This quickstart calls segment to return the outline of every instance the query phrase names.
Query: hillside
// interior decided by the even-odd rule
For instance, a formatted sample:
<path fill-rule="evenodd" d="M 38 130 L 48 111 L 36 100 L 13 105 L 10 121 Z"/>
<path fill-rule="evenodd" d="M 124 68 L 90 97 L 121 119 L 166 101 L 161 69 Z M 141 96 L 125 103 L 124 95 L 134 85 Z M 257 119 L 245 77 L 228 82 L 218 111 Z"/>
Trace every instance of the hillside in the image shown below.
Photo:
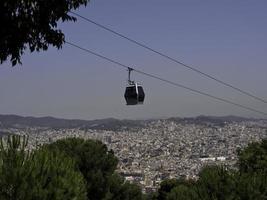
<path fill-rule="evenodd" d="M 64 119 L 51 117 L 25 117 L 17 115 L 0 115 L 0 128 L 4 129 L 5 128 L 14 128 L 37 127 L 62 128 L 80 128 L 84 129 L 107 130 L 117 130 L 135 128 L 140 128 L 145 127 L 146 124 L 151 121 L 157 121 L 155 120 L 120 120 L 112 118 L 93 120 L 68 119 Z M 173 117 L 165 120 L 173 121 L 177 123 L 190 124 L 201 124 L 210 125 L 223 126 L 227 123 L 235 122 L 250 121 L 257 121 L 261 119 L 247 118 L 235 116 L 224 116 L 220 117 L 212 116 L 197 116 L 199 117 L 183 118 Z"/>
<path fill-rule="evenodd" d="M 61 128 L 77 128 L 98 129 L 113 130 L 125 128 L 129 128 L 142 127 L 144 122 L 145 121 L 135 120 L 120 120 L 111 118 L 96 120 L 90 120 L 68 119 L 63 119 L 51 117 L 26 117 L 15 115 L 0 115 L 0 127 L 3 128 L 15 128 L 34 127 L 38 127 Z"/>

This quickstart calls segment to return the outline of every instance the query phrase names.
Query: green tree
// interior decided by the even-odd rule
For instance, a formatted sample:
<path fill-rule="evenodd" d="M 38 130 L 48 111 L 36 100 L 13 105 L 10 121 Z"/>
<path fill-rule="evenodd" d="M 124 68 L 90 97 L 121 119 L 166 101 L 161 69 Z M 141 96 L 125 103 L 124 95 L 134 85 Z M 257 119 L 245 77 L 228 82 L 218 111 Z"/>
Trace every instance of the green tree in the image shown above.
<path fill-rule="evenodd" d="M 86 181 L 87 185 L 87 191 L 88 199 L 93 200 L 100 200 L 104 198 L 109 189 L 110 185 L 110 178 L 113 174 L 117 166 L 118 160 L 114 155 L 113 151 L 109 151 L 105 145 L 99 141 L 93 140 L 86 140 L 79 138 L 69 138 L 67 139 L 59 140 L 54 143 L 44 146 L 44 148 L 53 151 L 62 151 L 65 155 L 70 157 L 75 160 L 76 166 L 80 171 L 83 175 Z"/>
<path fill-rule="evenodd" d="M 236 198 L 234 199 L 243 200 L 256 200 L 254 199 L 261 200 L 266 200 L 267 198 L 267 176 L 262 174 L 256 173 L 239 173 L 239 171 L 236 175 L 236 188 L 235 186 Z"/>
<path fill-rule="evenodd" d="M 6 200 L 17 199 L 19 200 L 24 198 L 26 194 L 27 183 L 25 183 L 27 178 L 29 176 L 28 172 L 24 166 L 28 165 L 29 153 L 25 149 L 27 145 L 27 141 L 24 137 L 22 142 L 19 137 L 15 136 L 10 136 L 5 140 L 1 138 L 0 153 L 0 199 Z"/>
<path fill-rule="evenodd" d="M 195 184 L 195 181 L 191 180 L 192 179 L 187 180 L 183 178 L 178 178 L 180 179 L 169 179 L 165 180 L 162 182 L 158 191 L 158 195 L 157 199 L 160 200 L 166 200 L 171 198 L 173 199 L 176 194 L 181 190 L 179 189 L 190 188 Z M 172 193 L 172 192 L 175 188 L 175 191 Z M 171 192 L 172 194 L 170 195 Z"/>
<path fill-rule="evenodd" d="M 200 198 L 198 198 L 193 185 L 187 185 L 181 184 L 172 189 L 170 193 L 167 194 L 167 200 L 197 200 Z"/>
<path fill-rule="evenodd" d="M 238 151 L 238 161 L 239 169 L 241 173 L 261 173 L 266 175 L 267 173 L 267 139 L 263 140 L 261 141 L 263 142 L 255 142 L 248 145 L 244 150 Z"/>
<path fill-rule="evenodd" d="M 232 200 L 236 199 L 235 196 L 235 180 L 234 171 L 230 170 L 227 170 L 225 167 L 221 166 L 206 166 L 201 170 L 199 174 L 199 178 L 195 186 L 195 190 L 197 194 L 199 199 L 208 200 L 223 200 L 227 199 L 228 200 Z"/>
<path fill-rule="evenodd" d="M 158 193 L 156 192 L 151 192 L 153 193 L 143 194 L 143 198 L 146 200 L 157 200 L 158 198 Z"/>
<path fill-rule="evenodd" d="M 105 200 L 140 200 L 144 199 L 144 197 L 141 191 L 141 189 L 138 185 L 129 183 L 128 181 L 125 181 L 123 177 L 122 177 L 116 173 L 115 173 L 110 177 L 109 182 L 109 190 L 106 195 L 104 199 Z"/>
<path fill-rule="evenodd" d="M 48 152 L 44 150 L 40 150 L 35 152 L 33 157 L 30 165 L 33 165 L 31 174 L 31 179 L 36 181 L 31 181 L 32 185 L 27 189 L 31 191 L 36 194 L 31 198 L 25 198 L 35 200 L 33 199 L 52 200 L 59 200 L 66 199 L 73 200 L 71 199 L 83 200 L 87 199 L 85 181 L 82 175 L 79 171 L 75 169 L 74 161 L 64 155 L 60 152 Z"/>
<path fill-rule="evenodd" d="M 238 163 L 239 169 L 235 170 L 231 170 L 221 166 L 207 166 L 202 169 L 199 174 L 199 178 L 196 182 L 186 181 L 182 179 L 178 180 L 166 180 L 162 183 L 158 193 L 158 200 L 178 200 L 187 199 L 194 200 L 196 199 L 205 200 L 267 200 L 267 141 L 266 139 L 259 142 L 250 144 L 244 149 L 238 151 Z"/>
<path fill-rule="evenodd" d="M 167 195 L 171 192 L 172 189 L 179 185 L 180 181 L 179 183 L 178 179 L 166 179 L 168 180 L 164 180 L 160 185 L 160 187 L 158 191 L 158 200 L 165 200 L 167 199 Z"/>
<path fill-rule="evenodd" d="M 59 21 L 65 22 L 66 21 L 74 21 L 77 19 L 67 13 L 71 10 L 76 9 L 82 5 L 86 6 L 89 0 L 14 0 L 0 0 L 0 22 L 1 26 L 0 33 L 0 63 L 2 63 L 10 57 L 13 66 L 21 62 L 20 59 L 26 48 L 28 47 L 31 52 L 43 50 L 47 50 L 49 45 L 61 48 L 64 41 L 64 35 L 62 31 L 57 28 Z"/>
<path fill-rule="evenodd" d="M 263 200 L 267 199 L 267 139 L 265 139 L 260 142 L 254 142 L 250 144 L 244 149 L 238 152 L 238 161 L 239 171 L 236 175 L 237 182 L 236 186 L 236 190 L 238 194 L 238 198 L 242 200 L 253 200 L 251 199 Z"/>
<path fill-rule="evenodd" d="M 27 140 L 18 136 L 11 136 L 6 140 L 2 139 L 0 149 L 0 200 L 33 200 L 37 199 L 44 200 L 59 200 L 63 199 L 68 200 L 86 200 L 86 192 L 84 180 L 80 172 L 75 170 L 73 161 L 58 152 L 49 152 L 42 150 L 38 150 L 33 152 L 29 152 L 26 150 Z"/>

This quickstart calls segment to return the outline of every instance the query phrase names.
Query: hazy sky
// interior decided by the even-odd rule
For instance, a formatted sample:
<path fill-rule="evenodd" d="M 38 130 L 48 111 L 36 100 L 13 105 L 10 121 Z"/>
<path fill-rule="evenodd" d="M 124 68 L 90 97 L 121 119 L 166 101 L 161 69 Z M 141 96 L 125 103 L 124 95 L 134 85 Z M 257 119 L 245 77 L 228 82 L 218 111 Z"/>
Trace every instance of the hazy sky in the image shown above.
<path fill-rule="evenodd" d="M 267 0 L 145 0 L 92 0 L 88 6 L 77 11 L 79 13 L 139 41 L 212 75 L 263 98 L 267 100 Z M 59 51 L 51 47 L 45 52 L 31 54 L 27 52 L 22 58 L 23 65 L 12 68 L 8 62 L 0 65 L 0 114 L 16 114 L 30 116 L 53 116 L 57 117 L 91 119 L 111 117 L 120 118 L 148 118 L 178 116 L 183 117 L 201 115 L 235 115 L 259 117 L 263 116 L 181 89 L 138 74 L 133 74 L 134 79 L 143 84 L 146 95 L 145 103 L 141 106 L 126 106 L 123 96 L 127 78 L 127 71 L 115 65 L 83 52 L 66 44 Z M 67 40 L 105 55 L 133 67 L 191 87 L 197 89 L 267 112 L 267 105 L 252 99 L 217 83 L 202 77 L 197 74 L 107 32 L 78 18 L 76 23 L 69 22 L 60 25 L 66 36 Z"/>

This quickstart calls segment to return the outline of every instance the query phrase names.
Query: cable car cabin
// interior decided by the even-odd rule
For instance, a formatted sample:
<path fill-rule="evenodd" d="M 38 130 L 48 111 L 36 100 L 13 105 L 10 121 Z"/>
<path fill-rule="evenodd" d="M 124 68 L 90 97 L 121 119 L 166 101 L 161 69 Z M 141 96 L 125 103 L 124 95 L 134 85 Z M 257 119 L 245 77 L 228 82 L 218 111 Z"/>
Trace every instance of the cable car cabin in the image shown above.
<path fill-rule="evenodd" d="M 143 90 L 142 86 L 135 83 L 128 85 L 126 88 L 124 96 L 126 101 L 126 105 L 134 105 L 143 104 L 145 96 L 144 90 Z"/>

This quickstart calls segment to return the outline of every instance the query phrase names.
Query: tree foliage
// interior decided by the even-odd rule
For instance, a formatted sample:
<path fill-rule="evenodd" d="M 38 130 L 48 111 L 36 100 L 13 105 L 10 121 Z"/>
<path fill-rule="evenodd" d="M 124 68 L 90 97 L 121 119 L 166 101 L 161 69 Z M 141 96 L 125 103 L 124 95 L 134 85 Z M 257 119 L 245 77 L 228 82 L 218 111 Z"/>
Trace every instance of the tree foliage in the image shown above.
<path fill-rule="evenodd" d="M 57 141 L 57 142 L 43 146 L 35 151 L 30 152 L 26 150 L 27 144 L 27 140 L 18 136 L 11 136 L 6 140 L 2 140 L 0 147 L 0 200 L 25 200 L 23 199 L 31 200 L 39 199 L 42 200 L 62 200 L 60 199 L 83 200 L 87 199 L 94 200 L 143 200 L 143 195 L 139 186 L 130 183 L 126 181 L 119 175 L 115 171 L 118 161 L 113 152 L 108 150 L 106 146 L 99 141 L 91 140 L 85 140 L 77 138 L 71 138 Z"/>
<path fill-rule="evenodd" d="M 173 199 L 181 189 L 189 188 L 194 185 L 194 181 L 192 180 L 186 180 L 183 178 L 179 178 L 181 179 L 172 179 L 166 180 L 162 182 L 158 191 L 158 195 L 157 199 L 160 200 L 162 200 Z M 172 190 L 175 189 L 175 191 Z M 172 193 L 171 195 L 169 194 Z"/>
<path fill-rule="evenodd" d="M 59 200 L 63 199 L 70 200 L 76 199 L 77 200 L 86 200 L 86 192 L 84 180 L 80 172 L 75 170 L 73 161 L 62 154 L 58 152 L 50 152 L 43 150 L 37 150 L 33 152 L 26 151 L 27 141 L 24 137 L 22 140 L 19 136 L 11 136 L 6 140 L 1 139 L 0 154 L 0 199 L 3 200 L 33 200 L 37 199 L 44 200 L 51 200 L 49 199 Z"/>
<path fill-rule="evenodd" d="M 109 189 L 106 195 L 105 196 L 104 200 L 141 200 L 144 198 L 140 188 L 138 185 L 129 183 L 129 182 L 124 180 L 121 176 L 116 173 L 115 173 L 110 177 L 109 182 Z"/>
<path fill-rule="evenodd" d="M 217 200 L 234 200 L 235 198 L 235 175 L 234 171 L 230 170 L 227 170 L 225 167 L 221 166 L 208 166 L 203 168 L 199 174 L 199 178 L 196 184 L 195 189 L 199 198 L 201 199 L 210 200 L 216 199 Z"/>
<path fill-rule="evenodd" d="M 158 200 L 199 200 L 256 200 L 267 200 L 267 141 L 266 139 L 261 142 L 253 143 L 249 144 L 246 148 L 238 152 L 239 159 L 238 164 L 238 170 L 231 170 L 221 166 L 206 166 L 200 171 L 198 180 L 194 182 L 188 181 L 182 179 L 174 180 L 167 180 L 163 181 L 158 192 Z"/>
<path fill-rule="evenodd" d="M 58 27 L 58 21 L 66 22 L 64 21 L 76 21 L 75 17 L 68 14 L 69 10 L 76 9 L 82 5 L 86 6 L 89 0 L 13 0 L 0 0 L 0 22 L 1 26 L 0 33 L 0 63 L 2 63 L 10 57 L 13 66 L 21 62 L 21 56 L 27 47 L 29 48 L 31 52 L 43 50 L 47 50 L 49 45 L 61 48 L 64 41 L 64 34 Z"/>
<path fill-rule="evenodd" d="M 267 176 L 266 174 L 256 173 L 238 173 L 236 176 L 236 186 L 235 190 L 236 194 L 236 199 L 245 200 L 256 200 L 254 199 L 261 200 L 266 200 L 267 198 Z"/>
<path fill-rule="evenodd" d="M 239 159 L 238 161 L 239 171 L 236 176 L 238 180 L 237 188 L 237 192 L 241 200 L 250 199 L 248 200 L 257 199 L 262 200 L 267 198 L 267 138 L 261 142 L 254 142 L 250 144 L 243 150 L 238 152 Z"/>
<path fill-rule="evenodd" d="M 23 199 L 26 195 L 26 188 L 28 187 L 25 181 L 29 175 L 27 169 L 29 164 L 27 161 L 29 158 L 29 153 L 25 149 L 27 145 L 27 142 L 25 138 L 20 143 L 20 138 L 13 136 L 12 138 L 10 137 L 6 140 L 1 139 L 0 154 L 0 199 L 6 200 L 17 199 Z"/>
<path fill-rule="evenodd" d="M 267 138 L 260 143 L 255 142 L 250 144 L 243 150 L 238 152 L 239 162 L 238 160 L 239 168 L 240 172 L 245 173 L 263 173 L 267 174 Z"/>
<path fill-rule="evenodd" d="M 65 153 L 65 155 L 70 157 L 75 160 L 76 166 L 80 171 L 83 175 L 86 181 L 87 185 L 87 191 L 88 199 L 93 200 L 99 200 L 104 198 L 110 187 L 110 178 L 113 174 L 117 166 L 118 160 L 114 155 L 113 151 L 109 151 L 105 145 L 99 141 L 91 140 L 86 140 L 78 138 L 66 138 L 68 139 L 59 140 L 54 143 L 44 146 L 44 148 L 53 151 L 59 151 Z"/>
<path fill-rule="evenodd" d="M 166 199 L 169 200 L 178 200 L 176 199 L 183 200 L 195 200 L 199 199 L 195 191 L 193 186 L 183 185 L 179 185 L 172 189 L 170 193 L 168 193 Z"/>

